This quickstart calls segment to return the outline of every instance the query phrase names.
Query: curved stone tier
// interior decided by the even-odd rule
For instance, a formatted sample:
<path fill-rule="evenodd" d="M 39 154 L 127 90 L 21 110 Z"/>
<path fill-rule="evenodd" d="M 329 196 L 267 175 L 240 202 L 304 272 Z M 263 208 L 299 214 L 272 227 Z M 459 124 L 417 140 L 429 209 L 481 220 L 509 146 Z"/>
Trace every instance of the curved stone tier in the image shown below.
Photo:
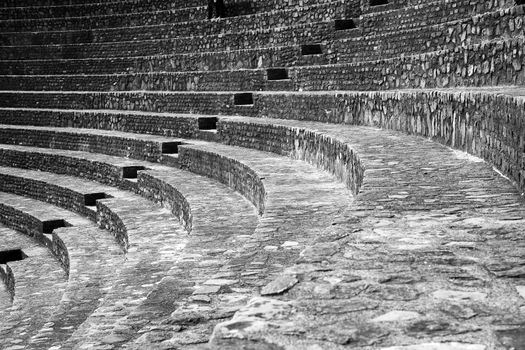
<path fill-rule="evenodd" d="M 17 6 L 11 7 L 0 7 L 0 20 L 6 20 L 21 19 L 26 20 L 31 19 L 99 16 L 110 14 L 124 14 L 168 10 L 177 10 L 183 8 L 190 8 L 194 7 L 205 6 L 206 2 L 202 0 L 180 0 L 167 2 L 160 0 L 105 1 L 105 2 L 99 0 L 91 2 L 85 1 L 75 2 L 70 0 L 66 0 L 61 4 L 55 0 L 50 0 L 51 4 L 45 4 L 45 1 L 33 2 L 29 4 L 23 4 L 23 2 L 18 2 Z"/>
<path fill-rule="evenodd" d="M 42 248 L 27 259 L 0 265 L 6 292 L 0 291 L 0 348 L 44 350 L 76 349 L 285 350 L 519 350 L 525 343 L 525 197 L 524 0 L 227 0 L 225 17 L 208 19 L 208 2 L 143 0 L 33 0 L 5 0 L 0 7 L 0 162 L 0 210 L 0 220 L 47 243 L 57 260 Z M 87 225 L 67 226 L 56 210 L 63 216 Z M 85 217 L 53 208 L 51 202 Z M 61 269 L 58 260 L 70 274 L 67 282 Z M 59 296 L 46 293 L 57 284 Z"/>

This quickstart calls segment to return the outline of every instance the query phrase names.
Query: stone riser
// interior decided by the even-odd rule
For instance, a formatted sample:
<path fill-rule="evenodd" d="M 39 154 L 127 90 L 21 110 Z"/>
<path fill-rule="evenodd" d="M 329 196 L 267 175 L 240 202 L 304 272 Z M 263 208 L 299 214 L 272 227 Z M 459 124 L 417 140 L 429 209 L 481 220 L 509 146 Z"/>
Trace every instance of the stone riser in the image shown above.
<path fill-rule="evenodd" d="M 205 19 L 207 15 L 206 7 L 195 7 L 191 8 L 153 12 L 144 12 L 124 14 L 116 14 L 96 16 L 56 18 L 27 19 L 7 20 L 0 21 L 0 30 L 6 32 L 29 31 L 34 31 L 84 29 L 90 29 L 98 27 L 103 27 L 110 28 L 130 26 L 140 26 L 158 24 L 162 24 L 192 21 Z"/>
<path fill-rule="evenodd" d="M 190 54 L 200 52 L 224 51 L 225 47 L 235 50 L 243 50 L 316 43 L 320 43 L 331 39 L 334 32 L 334 22 L 328 22 L 319 22 L 314 25 L 306 26 L 298 25 L 282 29 L 260 29 L 256 31 L 239 31 L 227 34 L 195 35 L 177 38 L 173 37 L 157 40 L 140 40 L 134 39 L 130 41 L 114 42 L 93 42 L 93 37 L 88 33 L 83 33 L 79 40 L 85 41 L 77 44 L 63 45 L 8 46 L 2 51 L 1 58 L 13 60 L 42 59 L 71 59 L 102 58 L 184 54 Z"/>
<path fill-rule="evenodd" d="M 172 144 L 180 144 L 180 140 L 173 139 L 173 142 L 142 139 L 138 137 L 133 138 L 129 137 L 102 135 L 92 132 L 76 133 L 72 131 L 67 131 L 47 129 L 38 129 L 4 128 L 0 130 L 0 143 L 7 144 L 12 144 L 77 151 L 84 151 L 149 161 L 155 162 L 159 162 L 163 161 L 163 154 L 175 152 L 171 150 L 165 151 L 166 147 L 171 148 Z"/>
<path fill-rule="evenodd" d="M 200 92 L 182 93 L 130 92 L 104 92 L 82 93 L 28 93 L 0 92 L 0 107 L 31 108 L 53 108 L 81 110 L 86 109 L 108 109 L 124 111 L 133 111 L 156 112 L 217 114 L 238 115 L 250 115 L 254 112 L 252 106 L 235 106 L 235 93 Z"/>
<path fill-rule="evenodd" d="M 347 64 L 288 68 L 289 81 L 288 90 L 316 91 L 321 90 L 376 90 L 465 86 L 520 85 L 525 82 L 523 74 L 523 53 L 520 49 L 523 45 L 522 38 L 488 43 L 450 50 L 386 60 Z M 81 76 L 2 76 L 0 81 L 4 88 L 15 90 L 74 90 L 78 89 L 91 91 L 116 90 L 195 91 L 225 91 L 283 90 L 283 86 L 275 86 L 266 80 L 266 69 L 251 70 L 137 74 L 115 75 Z"/>
<path fill-rule="evenodd" d="M 327 4 L 300 7 L 299 9 L 286 9 L 275 12 L 261 13 L 245 16 L 225 18 L 218 20 L 204 20 L 192 22 L 175 23 L 133 27 L 126 26 L 122 28 L 101 28 L 86 30 L 56 31 L 46 30 L 34 33 L 26 32 L 0 33 L 0 42 L 9 45 L 43 45 L 55 43 L 59 44 L 119 42 L 126 42 L 150 40 L 166 40 L 171 38 L 197 36 L 208 37 L 213 37 L 218 34 L 228 34 L 242 32 L 253 32 L 260 31 L 262 27 L 267 30 L 274 28 L 277 32 L 283 32 L 280 28 L 295 27 L 303 27 L 305 32 L 311 32 L 322 31 L 323 27 L 317 29 L 318 23 L 327 23 L 339 18 L 344 18 L 344 0 L 336 0 Z"/>
<path fill-rule="evenodd" d="M 51 4 L 43 4 L 44 0 L 39 3 L 32 2 L 25 8 L 23 2 L 18 2 L 14 8 L 0 7 L 0 20 L 4 20 L 25 19 L 25 20 L 42 18 L 87 17 L 100 16 L 114 14 L 122 14 L 170 10 L 178 10 L 182 8 L 189 8 L 193 7 L 204 6 L 205 2 L 201 0 L 183 0 L 173 1 L 151 0 L 118 1 L 98 2 L 89 3 L 84 1 L 77 4 L 73 4 L 68 0 L 63 4 L 57 4 L 57 0 L 53 0 Z"/>

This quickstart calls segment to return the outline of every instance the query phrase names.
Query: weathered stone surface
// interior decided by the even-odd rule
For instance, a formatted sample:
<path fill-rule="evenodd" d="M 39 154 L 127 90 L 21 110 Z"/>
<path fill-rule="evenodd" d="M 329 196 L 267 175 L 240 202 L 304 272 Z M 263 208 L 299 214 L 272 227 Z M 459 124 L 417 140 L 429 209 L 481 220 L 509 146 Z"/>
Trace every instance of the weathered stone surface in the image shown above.
<path fill-rule="evenodd" d="M 497 333 L 498 338 L 502 345 L 504 345 L 506 349 L 510 349 L 521 350 L 525 349 L 525 327 L 521 327 L 519 328 L 507 330 L 499 331 Z"/>
<path fill-rule="evenodd" d="M 261 293 L 262 296 L 280 294 L 285 292 L 291 288 L 299 282 L 299 281 L 295 275 L 281 275 L 262 288 Z"/>
<path fill-rule="evenodd" d="M 486 346 L 478 344 L 478 345 L 474 344 L 460 343 L 452 342 L 454 343 L 427 343 L 415 345 L 405 346 L 396 346 L 392 347 L 382 348 L 382 350 L 483 350 L 487 349 Z"/>
<path fill-rule="evenodd" d="M 377 317 L 371 320 L 371 322 L 387 322 L 406 321 L 417 318 L 421 316 L 420 314 L 416 312 L 404 311 L 395 310 L 387 313 L 383 315 Z"/>

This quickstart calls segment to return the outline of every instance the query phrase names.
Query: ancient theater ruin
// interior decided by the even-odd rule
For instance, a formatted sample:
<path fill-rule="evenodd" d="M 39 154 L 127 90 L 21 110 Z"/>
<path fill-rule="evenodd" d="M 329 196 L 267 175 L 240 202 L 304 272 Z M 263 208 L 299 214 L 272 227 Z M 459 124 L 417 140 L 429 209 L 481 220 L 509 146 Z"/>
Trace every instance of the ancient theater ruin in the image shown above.
<path fill-rule="evenodd" d="M 0 0 L 0 349 L 5 350 L 475 350 L 525 350 L 525 0 Z"/>

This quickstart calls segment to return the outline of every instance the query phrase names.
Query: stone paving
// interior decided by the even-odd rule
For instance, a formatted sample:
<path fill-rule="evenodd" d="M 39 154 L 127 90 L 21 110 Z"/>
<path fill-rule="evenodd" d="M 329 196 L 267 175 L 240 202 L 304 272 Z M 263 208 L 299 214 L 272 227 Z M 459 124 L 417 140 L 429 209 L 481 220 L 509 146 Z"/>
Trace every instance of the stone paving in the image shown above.
<path fill-rule="evenodd" d="M 523 226 L 525 219 L 524 199 L 514 187 L 482 161 L 420 138 L 367 128 L 323 125 L 317 128 L 328 130 L 350 143 L 364 161 L 366 169 L 363 186 L 354 203 L 307 244 L 301 247 L 295 260 L 288 263 L 281 276 L 274 281 L 274 286 L 285 286 L 287 290 L 275 289 L 277 296 L 255 298 L 230 321 L 216 327 L 212 339 L 214 346 L 223 349 L 227 343 L 233 348 L 241 348 L 247 339 L 251 339 L 265 349 L 335 349 L 343 347 L 401 349 L 522 349 L 525 318 L 522 259 L 524 243 Z"/>

